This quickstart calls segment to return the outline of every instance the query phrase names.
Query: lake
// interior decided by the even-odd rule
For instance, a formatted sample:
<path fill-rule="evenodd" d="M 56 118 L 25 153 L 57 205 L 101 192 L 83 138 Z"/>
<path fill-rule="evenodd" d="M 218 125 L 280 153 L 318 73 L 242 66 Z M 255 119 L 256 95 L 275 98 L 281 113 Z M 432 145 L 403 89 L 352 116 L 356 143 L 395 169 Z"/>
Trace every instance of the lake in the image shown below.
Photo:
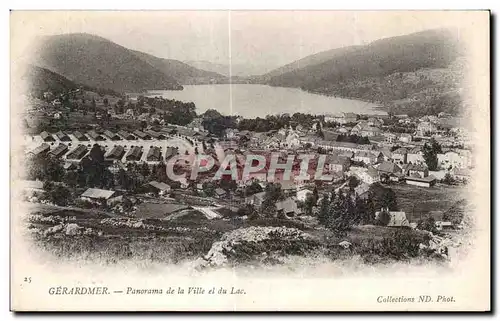
<path fill-rule="evenodd" d="M 270 114 L 293 113 L 297 112 L 315 114 L 333 114 L 341 112 L 350 112 L 366 114 L 386 114 L 374 104 L 361 101 L 332 97 L 309 93 L 295 88 L 272 87 L 265 85 L 243 84 L 223 84 L 219 85 L 185 85 L 183 91 L 149 91 L 147 96 L 161 96 L 165 98 L 195 103 L 198 115 L 209 109 L 214 109 L 225 115 L 238 115 L 248 118 L 264 117 Z"/>

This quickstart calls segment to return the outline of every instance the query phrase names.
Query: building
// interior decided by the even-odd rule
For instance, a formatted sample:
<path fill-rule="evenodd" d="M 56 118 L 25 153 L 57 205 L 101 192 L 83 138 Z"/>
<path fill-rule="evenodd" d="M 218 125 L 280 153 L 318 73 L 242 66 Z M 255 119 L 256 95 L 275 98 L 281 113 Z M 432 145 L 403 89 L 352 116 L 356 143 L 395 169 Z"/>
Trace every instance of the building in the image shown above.
<path fill-rule="evenodd" d="M 351 170 L 355 176 L 356 176 L 363 182 L 367 184 L 372 184 L 376 182 L 380 181 L 380 176 L 377 170 L 371 166 L 367 168 L 369 169 L 361 168 L 357 168 L 351 167 Z"/>
<path fill-rule="evenodd" d="M 404 173 L 406 176 L 417 177 L 423 178 L 428 176 L 429 172 L 428 167 L 422 164 L 406 164 L 404 167 Z"/>
<path fill-rule="evenodd" d="M 148 152 L 147 157 L 147 161 L 161 161 L 162 159 L 161 151 L 159 147 L 155 146 L 151 146 Z"/>
<path fill-rule="evenodd" d="M 399 140 L 400 141 L 405 143 L 409 143 L 412 142 L 412 135 L 404 133 L 400 135 Z"/>
<path fill-rule="evenodd" d="M 445 169 L 458 168 L 466 168 L 472 165 L 471 159 L 466 152 L 459 153 L 458 151 L 451 150 L 441 154 L 437 154 L 438 162 L 441 168 Z"/>
<path fill-rule="evenodd" d="M 58 146 L 48 153 L 50 156 L 58 158 L 62 157 L 68 150 L 68 146 L 64 144 L 60 143 Z"/>
<path fill-rule="evenodd" d="M 359 151 L 354 153 L 354 161 L 358 162 L 362 162 L 365 164 L 374 164 L 379 163 L 383 161 L 383 157 L 382 153 L 378 152 L 373 153 L 369 151 Z"/>
<path fill-rule="evenodd" d="M 333 155 L 329 154 L 326 158 L 325 164 L 329 172 L 344 172 L 348 171 L 351 163 L 350 158 L 345 157 L 338 155 Z"/>
<path fill-rule="evenodd" d="M 125 152 L 124 147 L 120 145 L 115 145 L 109 152 L 104 155 L 105 159 L 116 160 L 120 160 L 123 156 Z"/>
<path fill-rule="evenodd" d="M 392 152 L 392 159 L 395 163 L 402 164 L 406 164 L 407 162 L 407 156 L 408 152 L 406 148 L 398 148 Z"/>
<path fill-rule="evenodd" d="M 66 159 L 71 160 L 80 160 L 86 154 L 88 150 L 86 146 L 82 145 L 79 145 L 69 153 L 66 157 Z"/>
<path fill-rule="evenodd" d="M 354 113 L 343 113 L 339 115 L 329 115 L 325 116 L 324 120 L 327 122 L 335 122 L 341 124 L 354 123 L 359 119 L 359 115 L 358 115 Z"/>
<path fill-rule="evenodd" d="M 302 214 L 302 212 L 298 207 L 296 202 L 294 198 L 290 197 L 282 201 L 277 202 L 276 204 L 276 208 L 278 215 L 294 216 Z"/>
<path fill-rule="evenodd" d="M 44 142 L 51 142 L 55 141 L 54 137 L 49 133 L 45 131 L 44 131 L 40 133 L 40 136 Z"/>
<path fill-rule="evenodd" d="M 452 177 L 457 178 L 455 179 L 469 180 L 471 176 L 471 174 L 469 170 L 468 169 L 458 168 L 454 168 L 451 172 Z"/>
<path fill-rule="evenodd" d="M 147 130 L 143 132 L 148 135 L 149 135 L 153 138 L 158 140 L 162 140 L 166 139 L 166 136 L 164 134 L 151 130 Z"/>
<path fill-rule="evenodd" d="M 397 138 L 397 135 L 393 133 L 388 132 L 384 132 L 382 135 L 385 137 L 384 141 L 388 143 L 392 143 L 396 142 Z"/>
<path fill-rule="evenodd" d="M 126 155 L 126 157 L 125 155 L 127 161 L 140 161 L 143 152 L 142 151 L 141 147 L 137 146 L 132 146 Z"/>
<path fill-rule="evenodd" d="M 336 141 L 339 135 L 340 134 L 334 131 L 328 130 L 323 130 L 324 140 L 329 141 Z"/>
<path fill-rule="evenodd" d="M 386 161 L 384 161 L 377 166 L 377 170 L 380 175 L 390 175 L 388 176 L 394 175 L 398 175 L 403 174 L 403 169 L 398 165 L 392 162 Z"/>
<path fill-rule="evenodd" d="M 75 131 L 74 133 L 73 131 L 73 136 L 79 141 L 87 141 L 89 140 L 87 136 L 86 136 L 80 132 L 79 131 Z"/>
<path fill-rule="evenodd" d="M 138 130 L 133 131 L 134 135 L 143 140 L 151 140 L 151 136 L 150 135 Z"/>
<path fill-rule="evenodd" d="M 389 211 L 386 209 L 382 209 L 384 210 L 378 211 L 375 214 L 375 218 L 378 219 L 380 215 L 383 211 L 387 211 L 390 215 L 390 219 L 387 225 L 389 227 L 410 227 L 410 224 L 406 216 L 405 212 L 399 211 Z"/>
<path fill-rule="evenodd" d="M 105 132 L 104 130 L 104 135 L 109 139 L 113 141 L 121 140 L 121 137 L 119 135 L 112 132 L 108 130 L 106 130 Z"/>
<path fill-rule="evenodd" d="M 417 177 L 407 177 L 405 178 L 406 184 L 422 187 L 426 187 L 428 188 L 435 185 L 436 181 L 436 178 L 433 176 L 431 175 L 423 178 Z"/>
<path fill-rule="evenodd" d="M 301 201 L 305 201 L 307 199 L 307 195 L 311 194 L 312 196 L 313 192 L 313 191 L 309 189 L 302 189 L 298 191 L 297 192 L 296 194 L 297 200 Z"/>
<path fill-rule="evenodd" d="M 58 140 L 63 141 L 71 141 L 71 139 L 68 135 L 61 131 L 60 131 L 55 134 L 58 139 Z"/>
<path fill-rule="evenodd" d="M 420 122 L 417 127 L 417 133 L 421 136 L 425 136 L 429 134 L 431 134 L 437 131 L 437 129 L 436 125 L 431 122 L 427 121 L 422 121 L 424 122 Z"/>
<path fill-rule="evenodd" d="M 337 151 L 357 152 L 358 151 L 368 151 L 373 150 L 374 146 L 370 144 L 358 144 L 347 142 L 333 142 L 322 140 L 316 143 L 317 146 L 322 148 L 326 150 Z"/>
<path fill-rule="evenodd" d="M 372 126 L 366 125 L 362 127 L 359 132 L 360 135 L 366 137 L 371 137 L 375 136 L 380 135 L 382 131 L 380 128 Z"/>
<path fill-rule="evenodd" d="M 408 151 L 407 158 L 407 162 L 411 164 L 425 164 L 425 160 L 423 156 L 423 152 L 421 147 L 416 147 L 409 150 Z"/>
<path fill-rule="evenodd" d="M 87 134 L 92 140 L 97 141 L 105 141 L 106 139 L 101 135 L 94 130 L 90 130 L 92 131 L 88 131 Z"/>
<path fill-rule="evenodd" d="M 119 130 L 117 134 L 121 136 L 124 140 L 136 140 L 136 137 L 130 133 L 124 130 Z"/>
<path fill-rule="evenodd" d="M 51 146 L 45 143 L 42 143 L 41 145 L 32 150 L 33 151 L 28 152 L 28 155 L 34 157 L 47 154 L 48 151 L 49 153 L 50 147 Z"/>
<path fill-rule="evenodd" d="M 436 221 L 435 224 L 436 228 L 438 231 L 445 230 L 449 230 L 454 229 L 454 226 L 452 222 L 448 221 Z"/>
<path fill-rule="evenodd" d="M 370 117 L 369 119 L 368 117 L 367 124 L 370 126 L 379 127 L 383 125 L 384 123 L 384 121 L 382 119 L 374 117 Z"/>
<path fill-rule="evenodd" d="M 362 199 L 367 199 L 369 195 L 369 193 L 370 185 L 363 182 L 354 188 L 355 195 L 359 198 Z"/>
<path fill-rule="evenodd" d="M 263 203 L 266 192 L 260 192 L 255 194 L 254 194 L 245 198 L 245 203 L 248 204 L 252 205 L 255 207 L 260 207 L 262 204 Z"/>
<path fill-rule="evenodd" d="M 95 188 L 89 188 L 81 195 L 81 199 L 95 202 L 98 201 L 106 201 L 106 202 L 111 198 L 116 195 L 115 191 L 99 189 Z"/>
<path fill-rule="evenodd" d="M 215 196 L 219 198 L 225 198 L 227 196 L 227 192 L 223 189 L 219 187 L 215 189 Z"/>
<path fill-rule="evenodd" d="M 173 147 L 167 147 L 165 154 L 165 160 L 167 160 L 174 156 L 178 154 L 178 149 Z"/>
<path fill-rule="evenodd" d="M 158 195 L 165 195 L 171 192 L 171 186 L 162 182 L 152 181 L 144 185 L 144 189 L 146 192 L 150 192 L 154 193 Z"/>

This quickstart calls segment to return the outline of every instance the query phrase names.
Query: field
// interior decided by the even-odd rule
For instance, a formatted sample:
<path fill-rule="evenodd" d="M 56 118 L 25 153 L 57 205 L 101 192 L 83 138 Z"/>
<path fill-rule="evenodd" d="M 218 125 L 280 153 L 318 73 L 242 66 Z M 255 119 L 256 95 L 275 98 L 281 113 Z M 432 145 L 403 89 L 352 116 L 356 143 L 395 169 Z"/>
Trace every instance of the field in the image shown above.
<path fill-rule="evenodd" d="M 431 211 L 446 211 L 458 201 L 464 198 L 464 194 L 467 190 L 462 186 L 452 186 L 440 184 L 430 188 L 418 187 L 412 186 L 405 184 L 390 185 L 390 187 L 396 193 L 399 210 L 405 211 L 407 217 L 410 222 L 415 222 L 424 217 Z"/>
<path fill-rule="evenodd" d="M 360 255 L 366 263 L 377 263 L 389 260 L 406 260 L 417 255 L 418 244 L 426 241 L 426 233 L 378 226 L 356 226 L 344 233 L 339 233 L 319 227 L 315 219 L 308 218 L 296 219 L 260 218 L 249 220 L 229 217 L 209 220 L 198 215 L 184 215 L 172 220 L 130 218 L 99 211 L 63 208 L 42 205 L 33 207 L 28 222 L 35 243 L 46 253 L 58 259 L 74 259 L 113 264 L 123 260 L 131 260 L 142 264 L 155 263 L 175 264 L 183 262 L 194 262 L 206 256 L 217 242 L 223 240 L 228 233 L 239 232 L 251 238 L 260 233 L 254 241 L 242 240 L 232 244 L 232 250 L 222 252 L 232 264 L 247 263 L 251 264 L 269 263 L 280 263 L 287 255 L 312 256 L 320 256 L 335 260 Z M 304 233 L 309 237 L 305 239 L 285 236 L 292 231 L 297 231 L 291 233 Z M 352 249 L 347 250 L 338 245 L 342 240 L 352 244 Z M 408 240 L 403 248 L 399 242 L 398 233 Z M 265 235 L 261 234 L 269 230 L 277 231 Z"/>

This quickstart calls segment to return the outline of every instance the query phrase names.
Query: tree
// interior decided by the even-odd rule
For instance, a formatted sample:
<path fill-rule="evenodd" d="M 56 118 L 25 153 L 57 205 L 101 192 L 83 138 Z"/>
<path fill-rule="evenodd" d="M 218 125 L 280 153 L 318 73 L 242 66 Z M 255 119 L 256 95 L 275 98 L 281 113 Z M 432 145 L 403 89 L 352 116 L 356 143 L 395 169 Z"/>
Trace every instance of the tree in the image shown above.
<path fill-rule="evenodd" d="M 276 203 L 284 199 L 284 193 L 281 188 L 281 184 L 277 183 L 271 183 L 266 186 L 265 191 L 264 199 L 262 203 L 261 208 L 262 212 L 272 216 L 276 211 Z"/>
<path fill-rule="evenodd" d="M 104 98 L 103 101 L 104 106 L 107 107 L 109 106 L 109 102 L 107 98 Z"/>
<path fill-rule="evenodd" d="M 314 195 L 312 194 L 307 194 L 306 198 L 303 205 L 303 208 L 306 215 L 312 215 L 314 205 L 315 206 L 316 201 Z"/>
<path fill-rule="evenodd" d="M 442 181 L 443 181 L 444 184 L 451 185 L 455 184 L 455 180 L 451 175 L 450 173 L 446 173 Z"/>
<path fill-rule="evenodd" d="M 385 187 L 379 183 L 373 183 L 370 187 L 368 192 L 369 196 L 372 201 L 375 208 L 380 210 L 382 208 L 387 208 L 392 211 L 398 210 L 397 198 L 395 192 L 391 188 Z"/>
<path fill-rule="evenodd" d="M 350 176 L 348 179 L 348 185 L 350 190 L 352 190 L 357 187 L 360 183 L 360 180 L 355 176 Z"/>
<path fill-rule="evenodd" d="M 387 226 L 389 223 L 391 219 L 391 216 L 389 211 L 385 208 L 380 211 L 380 212 L 377 219 L 377 224 L 383 226 Z"/>
<path fill-rule="evenodd" d="M 328 222 L 329 216 L 330 196 L 329 194 L 324 194 L 320 201 L 319 209 L 318 214 L 318 220 L 320 224 L 326 226 Z"/>
<path fill-rule="evenodd" d="M 61 184 L 54 184 L 50 182 L 46 183 L 48 184 L 44 184 L 44 188 L 45 192 L 44 194 L 46 199 L 50 201 L 50 202 L 60 206 L 64 206 L 68 205 L 70 198 L 71 193 L 69 189 L 63 185 Z"/>
<path fill-rule="evenodd" d="M 261 186 L 257 181 L 253 181 L 250 185 L 246 187 L 245 192 L 245 193 L 247 196 L 255 194 L 263 191 L 263 190 Z"/>
<path fill-rule="evenodd" d="M 428 216 L 418 222 L 417 228 L 421 230 L 425 230 L 433 233 L 437 233 L 438 231 L 436 225 L 435 219 L 430 215 L 428 215 Z"/>
<path fill-rule="evenodd" d="M 141 175 L 146 178 L 149 177 L 149 176 L 151 172 L 148 164 L 144 162 L 143 162 L 141 166 L 140 171 Z"/>
<path fill-rule="evenodd" d="M 429 170 L 432 171 L 436 171 L 438 168 L 438 161 L 437 154 L 442 153 L 442 151 L 441 147 L 433 137 L 430 142 L 430 144 L 426 142 L 423 148 L 423 157 Z"/>
<path fill-rule="evenodd" d="M 203 183 L 203 190 L 206 196 L 211 197 L 213 197 L 215 194 L 216 187 L 214 183 L 212 182 L 207 182 Z"/>

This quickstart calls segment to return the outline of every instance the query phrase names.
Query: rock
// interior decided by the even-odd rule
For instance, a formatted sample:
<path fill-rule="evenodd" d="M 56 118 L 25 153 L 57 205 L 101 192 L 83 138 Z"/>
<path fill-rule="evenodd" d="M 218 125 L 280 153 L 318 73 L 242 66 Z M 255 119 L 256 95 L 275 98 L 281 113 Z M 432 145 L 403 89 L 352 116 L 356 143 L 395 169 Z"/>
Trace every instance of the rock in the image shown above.
<path fill-rule="evenodd" d="M 64 229 L 65 229 L 65 234 L 71 236 L 79 235 L 81 232 L 82 227 L 79 226 L 75 223 L 69 223 L 71 224 L 67 224 Z"/>
<path fill-rule="evenodd" d="M 60 224 L 49 228 L 44 231 L 44 236 L 47 236 L 52 235 L 61 231 L 65 228 L 64 227 L 62 224 Z"/>
<path fill-rule="evenodd" d="M 144 223 L 142 222 L 137 222 L 133 224 L 132 227 L 135 228 L 144 228 Z"/>
<path fill-rule="evenodd" d="M 344 249 L 348 249 L 350 248 L 352 244 L 350 242 L 346 241 L 343 241 L 338 244 L 338 245 L 344 248 Z"/>
<path fill-rule="evenodd" d="M 225 233 L 222 237 L 221 240 L 214 243 L 209 251 L 205 256 L 201 262 L 203 262 L 202 267 L 210 266 L 215 267 L 223 266 L 229 263 L 228 255 L 230 256 L 236 254 L 234 247 L 241 243 L 258 243 L 267 241 L 272 239 L 281 241 L 300 240 L 307 240 L 313 238 L 309 235 L 295 228 L 259 226 L 253 226 L 246 228 L 242 228 Z M 254 253 L 256 256 L 261 253 Z"/>

